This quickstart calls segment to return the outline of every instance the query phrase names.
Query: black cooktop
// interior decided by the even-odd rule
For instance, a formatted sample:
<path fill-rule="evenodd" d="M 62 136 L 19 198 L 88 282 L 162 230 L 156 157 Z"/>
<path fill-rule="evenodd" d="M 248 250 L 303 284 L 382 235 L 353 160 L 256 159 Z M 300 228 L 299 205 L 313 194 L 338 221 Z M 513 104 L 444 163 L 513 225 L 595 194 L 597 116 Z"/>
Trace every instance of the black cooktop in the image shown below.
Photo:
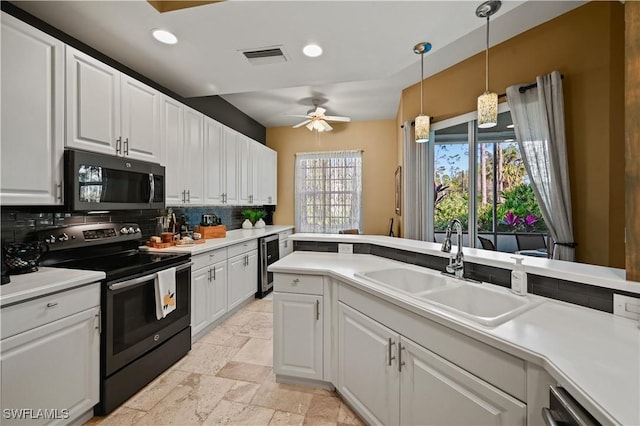
<path fill-rule="evenodd" d="M 152 253 L 134 250 L 129 252 L 108 255 L 99 257 L 70 260 L 58 263 L 50 266 L 75 269 L 101 271 L 105 272 L 107 281 L 117 280 L 123 278 L 135 278 L 135 276 L 153 272 L 159 269 L 163 269 L 179 265 L 188 261 L 191 256 L 187 253 Z"/>
<path fill-rule="evenodd" d="M 190 253 L 153 253 L 139 250 L 141 234 L 139 226 L 134 223 L 99 223 L 97 224 L 83 224 L 43 231 L 38 233 L 38 239 L 47 245 L 50 250 L 40 259 L 40 265 L 75 269 L 101 271 L 106 273 L 107 281 L 119 280 L 123 278 L 132 278 L 188 262 Z"/>

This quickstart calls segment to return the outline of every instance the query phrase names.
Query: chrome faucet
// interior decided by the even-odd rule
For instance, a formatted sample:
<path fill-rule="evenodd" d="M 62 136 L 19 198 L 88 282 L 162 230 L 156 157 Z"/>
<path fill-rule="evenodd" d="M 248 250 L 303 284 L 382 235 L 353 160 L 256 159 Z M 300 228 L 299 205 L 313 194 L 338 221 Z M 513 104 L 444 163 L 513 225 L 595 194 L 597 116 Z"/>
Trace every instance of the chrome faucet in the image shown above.
<path fill-rule="evenodd" d="M 453 274 L 458 278 L 463 278 L 464 274 L 464 262 L 462 248 L 463 231 L 461 222 L 457 219 L 452 219 L 447 226 L 445 239 L 440 250 L 446 253 L 451 253 L 451 238 L 452 228 L 455 224 L 457 235 L 457 253 L 455 257 L 451 256 L 449 260 L 449 264 L 446 268 L 447 273 Z"/>

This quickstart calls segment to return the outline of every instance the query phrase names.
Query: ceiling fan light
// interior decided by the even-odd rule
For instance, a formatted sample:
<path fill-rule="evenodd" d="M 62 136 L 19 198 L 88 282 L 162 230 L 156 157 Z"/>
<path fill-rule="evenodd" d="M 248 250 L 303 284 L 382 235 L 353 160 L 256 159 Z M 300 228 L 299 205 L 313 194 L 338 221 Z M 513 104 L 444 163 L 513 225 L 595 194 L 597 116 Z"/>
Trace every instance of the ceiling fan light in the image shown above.
<path fill-rule="evenodd" d="M 322 55 L 323 51 L 321 47 L 315 44 L 310 44 L 305 46 L 304 45 L 303 52 L 304 54 L 309 57 L 318 57 L 318 56 Z"/>
<path fill-rule="evenodd" d="M 478 97 L 477 103 L 478 121 L 478 128 L 490 128 L 497 125 L 498 111 L 498 97 L 496 93 L 486 91 Z"/>
<path fill-rule="evenodd" d="M 418 143 L 425 143 L 429 141 L 430 127 L 430 117 L 425 115 L 421 115 L 417 116 L 415 120 L 415 141 Z"/>
<path fill-rule="evenodd" d="M 169 44 L 171 45 L 176 44 L 178 40 L 176 36 L 172 33 L 168 31 L 160 29 L 156 29 L 152 31 L 152 35 L 156 40 L 165 44 Z"/>

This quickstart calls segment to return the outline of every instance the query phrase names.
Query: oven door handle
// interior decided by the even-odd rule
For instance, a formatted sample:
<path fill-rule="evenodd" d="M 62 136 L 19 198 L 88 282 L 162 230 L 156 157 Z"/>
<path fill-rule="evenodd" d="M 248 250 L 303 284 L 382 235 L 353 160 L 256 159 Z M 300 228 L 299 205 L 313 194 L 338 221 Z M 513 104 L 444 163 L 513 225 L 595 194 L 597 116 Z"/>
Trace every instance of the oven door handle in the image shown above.
<path fill-rule="evenodd" d="M 150 280 L 155 279 L 157 273 L 152 273 L 154 274 L 149 274 L 141 277 L 112 284 L 108 286 L 109 290 L 113 291 L 134 286 Z M 194 262 L 189 262 L 176 267 L 176 273 L 190 267 Z"/>

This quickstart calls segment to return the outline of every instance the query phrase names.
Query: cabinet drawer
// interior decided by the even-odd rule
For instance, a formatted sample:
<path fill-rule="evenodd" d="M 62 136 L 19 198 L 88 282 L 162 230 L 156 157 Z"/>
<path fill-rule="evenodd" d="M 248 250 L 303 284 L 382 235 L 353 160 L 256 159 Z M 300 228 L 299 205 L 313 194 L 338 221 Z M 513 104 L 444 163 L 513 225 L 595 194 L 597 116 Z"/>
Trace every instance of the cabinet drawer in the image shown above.
<path fill-rule="evenodd" d="M 9 306 L 1 309 L 2 321 L 0 338 L 3 339 L 34 328 L 100 305 L 100 283 L 95 283 L 70 290 L 42 297 L 29 301 Z"/>
<path fill-rule="evenodd" d="M 279 236 L 279 240 L 281 240 L 281 241 L 286 239 L 291 235 L 293 234 L 293 230 L 286 230 L 288 231 L 283 231 L 278 234 Z"/>
<path fill-rule="evenodd" d="M 228 257 L 230 258 L 247 252 L 252 250 L 256 250 L 258 246 L 256 238 L 255 239 L 236 244 L 228 247 Z"/>
<path fill-rule="evenodd" d="M 323 277 L 314 275 L 284 274 L 274 274 L 274 291 L 279 292 L 295 293 L 306 294 L 323 295 Z"/>
<path fill-rule="evenodd" d="M 191 259 L 193 263 L 192 267 L 192 271 L 195 271 L 199 269 L 213 265 L 213 264 L 227 259 L 227 249 L 226 247 L 207 252 L 193 257 Z"/>

